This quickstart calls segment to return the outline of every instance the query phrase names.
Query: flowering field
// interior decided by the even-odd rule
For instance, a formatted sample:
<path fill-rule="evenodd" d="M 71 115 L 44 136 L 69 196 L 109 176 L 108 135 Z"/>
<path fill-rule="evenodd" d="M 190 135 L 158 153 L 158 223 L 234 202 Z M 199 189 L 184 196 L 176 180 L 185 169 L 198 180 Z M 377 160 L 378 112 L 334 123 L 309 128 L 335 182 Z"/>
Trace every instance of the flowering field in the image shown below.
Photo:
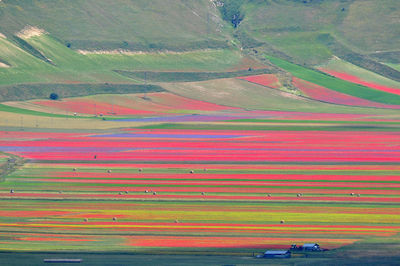
<path fill-rule="evenodd" d="M 358 106 L 370 107 L 381 108 L 400 109 L 400 105 L 392 105 L 384 104 L 367 100 L 349 95 L 332 90 L 323 87 L 303 80 L 295 77 L 293 77 L 293 83 L 297 88 L 301 90 L 302 93 L 311 98 L 320 101 L 326 102 L 343 105 Z"/>
<path fill-rule="evenodd" d="M 64 114 L 71 113 L 96 115 L 121 116 L 153 116 L 180 113 L 186 113 L 190 110 L 200 112 L 210 112 L 239 109 L 191 99 L 165 92 L 155 92 L 157 93 L 123 95 L 123 96 L 118 95 L 110 97 L 110 95 L 99 95 L 77 98 L 69 98 L 58 101 L 51 100 L 31 101 L 30 108 Z M 12 103 L 15 105 L 23 107 L 28 107 L 23 103 Z"/>
<path fill-rule="evenodd" d="M 354 75 L 349 74 L 344 72 L 340 72 L 329 69 L 324 68 L 320 68 L 320 70 L 324 72 L 340 79 L 371 88 L 381 91 L 398 95 L 400 95 L 400 88 L 391 87 L 379 84 L 375 82 L 366 81 L 359 77 Z"/>
<path fill-rule="evenodd" d="M 282 86 L 279 81 L 276 75 L 272 74 L 264 74 L 260 75 L 251 76 L 243 77 L 239 77 L 239 79 L 245 80 L 254 83 L 268 87 L 276 89 L 281 87 Z"/>
<path fill-rule="evenodd" d="M 129 128 L 97 132 L 73 131 L 68 132 L 36 131 L 0 131 L 0 150 L 8 154 L 18 155 L 26 160 L 25 164 L 6 176 L 0 187 L 0 250 L 62 250 L 164 252 L 192 251 L 199 250 L 218 252 L 247 252 L 262 251 L 268 248 L 287 248 L 292 244 L 315 242 L 328 249 L 335 249 L 371 239 L 385 240 L 395 238 L 400 231 L 400 134 L 393 118 L 387 126 L 383 120 L 362 115 L 320 114 L 320 119 L 332 120 L 339 116 L 343 121 L 358 123 L 363 122 L 374 123 L 364 130 L 331 131 L 328 127 L 316 130 L 301 130 L 307 122 L 300 120 L 313 117 L 305 113 L 262 111 L 247 111 L 259 118 L 267 114 L 298 122 L 298 130 L 254 130 L 252 123 L 244 123 L 248 130 L 214 129 L 211 121 L 208 129 L 198 129 L 192 124 L 180 124 L 188 128 L 167 129 L 160 125 L 149 128 Z M 221 122 L 225 125 L 235 122 Z"/>

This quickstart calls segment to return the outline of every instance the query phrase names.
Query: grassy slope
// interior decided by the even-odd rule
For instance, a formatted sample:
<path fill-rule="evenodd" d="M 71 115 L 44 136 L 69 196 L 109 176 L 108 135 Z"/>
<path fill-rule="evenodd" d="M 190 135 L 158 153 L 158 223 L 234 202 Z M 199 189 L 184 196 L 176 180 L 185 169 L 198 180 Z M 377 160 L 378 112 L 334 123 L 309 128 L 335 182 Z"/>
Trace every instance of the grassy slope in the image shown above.
<path fill-rule="evenodd" d="M 365 108 L 342 106 L 333 104 L 329 104 L 311 100 L 280 91 L 271 89 L 244 81 L 236 79 L 221 79 L 219 80 L 197 82 L 177 83 L 163 83 L 162 86 L 166 89 L 176 94 L 195 99 L 220 104 L 251 109 L 272 110 L 281 110 L 305 112 L 358 113 L 362 113 L 375 114 L 379 113 L 386 114 L 394 114 L 399 111 L 393 110 L 386 110 L 371 108 Z"/>
<path fill-rule="evenodd" d="M 108 69 L 131 70 L 175 71 L 223 71 L 239 64 L 242 56 L 239 52 L 231 49 L 220 49 L 216 50 L 195 51 L 180 53 L 160 53 L 138 54 L 131 55 L 113 54 L 100 55 L 96 54 L 91 54 L 85 56 L 92 61 L 98 66 L 107 67 Z"/>
<path fill-rule="evenodd" d="M 400 71 L 400 64 L 392 64 L 388 63 L 387 65 L 388 65 L 393 68 L 399 71 Z"/>
<path fill-rule="evenodd" d="M 41 98 L 48 98 L 51 93 L 57 93 L 61 98 L 77 96 L 84 96 L 96 94 L 111 94 L 109 93 L 118 94 L 138 93 L 157 92 L 165 90 L 157 85 L 129 84 L 111 84 L 107 83 L 95 84 L 86 83 L 76 84 L 26 84 L 6 86 L 1 87 L 0 101 L 21 100 L 25 100 Z"/>
<path fill-rule="evenodd" d="M 397 19 L 400 14 L 400 8 L 398 0 L 383 0 L 379 1 L 367 0 L 355 1 L 349 6 L 348 14 L 343 21 L 343 24 L 339 27 L 337 29 L 351 44 L 366 52 L 398 50 L 398 44 L 400 40 L 400 30 Z"/>
<path fill-rule="evenodd" d="M 347 73 L 351 75 L 356 76 L 366 81 L 371 82 L 395 88 L 400 88 L 400 82 L 394 81 L 375 73 L 359 67 L 343 60 L 335 58 L 333 58 L 325 64 L 320 66 L 329 70 L 334 70 L 334 71 Z"/>
<path fill-rule="evenodd" d="M 0 60 L 8 63 L 12 67 L 8 68 L 0 68 L 0 84 L 9 83 L 30 82 L 34 82 L 38 80 L 37 73 L 39 72 L 46 73 L 50 73 L 54 72 L 54 67 L 35 57 L 20 48 L 11 42 L 7 39 L 0 37 Z M 42 77 L 42 79 L 47 81 L 46 77 Z M 21 75 L 22 72 L 25 75 Z"/>
<path fill-rule="evenodd" d="M 399 15 L 399 6 L 397 0 L 384 0 L 380 1 L 366 0 L 342 1 L 306 1 L 279 0 L 277 1 L 248 1 L 243 7 L 245 18 L 238 30 L 243 32 L 259 41 L 267 44 L 271 47 L 284 53 L 297 63 L 313 65 L 322 63 L 330 58 L 332 54 L 340 50 L 342 45 L 346 47 L 353 53 L 366 54 L 378 51 L 382 52 L 389 51 L 398 51 L 398 43 L 400 36 L 398 21 L 393 19 Z M 338 42 L 329 44 L 323 40 L 328 33 Z"/>
<path fill-rule="evenodd" d="M 155 82 L 182 82 L 199 81 L 215 79 L 227 78 L 236 77 L 257 75 L 264 74 L 271 74 L 273 70 L 269 69 L 257 69 L 252 71 L 246 70 L 223 72 L 170 72 L 138 71 L 116 71 L 119 73 L 126 76 L 139 80 L 145 80 Z"/>
<path fill-rule="evenodd" d="M 116 69 L 123 70 L 171 70 L 180 71 L 187 70 L 202 71 L 206 70 L 217 71 L 223 71 L 233 67 L 239 65 L 243 57 L 239 52 L 231 49 L 208 50 L 179 53 L 125 54 L 119 54 L 97 55 L 98 54 L 84 55 L 80 54 L 66 47 L 57 40 L 47 33 L 43 35 L 32 37 L 25 40 L 27 42 L 53 62 L 53 65 L 45 62 L 31 55 L 13 44 L 6 39 L 0 37 L 0 46 L 1 52 L 0 59 L 9 63 L 13 67 L 7 68 L 0 68 L 0 85 L 5 85 L 23 83 L 100 83 L 108 82 L 113 83 L 136 83 L 136 79 L 130 79 L 112 71 Z"/>
<path fill-rule="evenodd" d="M 246 17 L 241 26 L 241 30 L 247 32 L 258 40 L 269 43 L 277 49 L 285 53 L 297 61 L 313 63 L 322 62 L 331 57 L 331 52 L 317 40 L 319 34 L 331 30 L 328 26 L 336 22 L 342 14 L 337 12 L 340 4 L 333 1 L 326 1 L 322 3 L 303 4 L 302 2 L 284 1 L 268 1 L 268 3 L 257 3 L 252 2 L 244 6 Z"/>
<path fill-rule="evenodd" d="M 290 63 L 281 59 L 274 57 L 268 57 L 269 60 L 274 64 L 291 73 L 297 77 L 333 90 L 337 91 L 357 97 L 373 101 L 390 104 L 400 104 L 400 96 L 392 94 L 383 92 L 362 86 L 355 84 L 329 76 L 313 70 L 308 69 L 304 67 Z"/>
<path fill-rule="evenodd" d="M 153 48 L 172 49 L 191 49 L 201 46 L 226 47 L 227 34 L 220 32 L 225 30 L 222 20 L 218 16 L 218 10 L 207 0 L 155 0 L 150 4 L 145 0 L 118 0 L 114 1 L 100 0 L 55 1 L 49 0 L 39 1 L 19 0 L 17 1 L 1 1 L 0 6 L 0 32 L 10 35 L 18 31 L 28 24 L 46 29 L 57 38 L 71 44 L 71 48 L 94 49 L 114 49 L 119 48 L 135 50 L 145 50 Z"/>

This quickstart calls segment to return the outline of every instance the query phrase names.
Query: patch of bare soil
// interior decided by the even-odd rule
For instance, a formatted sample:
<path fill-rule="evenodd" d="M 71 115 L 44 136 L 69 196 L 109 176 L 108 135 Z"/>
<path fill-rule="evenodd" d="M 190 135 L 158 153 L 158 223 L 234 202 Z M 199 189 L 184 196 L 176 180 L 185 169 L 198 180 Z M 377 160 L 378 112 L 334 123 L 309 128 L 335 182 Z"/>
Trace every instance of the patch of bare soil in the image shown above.
<path fill-rule="evenodd" d="M 28 39 L 32 37 L 39 36 L 46 33 L 46 31 L 45 30 L 32 26 L 28 25 L 19 32 L 15 35 L 18 36 L 20 38 L 24 39 Z"/>
<path fill-rule="evenodd" d="M 179 52 L 175 51 L 165 50 L 151 52 L 141 51 L 136 51 L 120 49 L 115 49 L 113 50 L 75 50 L 79 53 L 85 55 L 95 54 L 104 55 L 141 55 L 148 54 L 146 55 L 158 54 L 162 55 L 163 54 L 186 54 L 196 52 L 202 52 L 211 51 L 211 49 L 194 50 L 188 51 L 183 51 Z"/>
<path fill-rule="evenodd" d="M 9 68 L 10 66 L 2 62 L 0 62 L 0 68 Z"/>

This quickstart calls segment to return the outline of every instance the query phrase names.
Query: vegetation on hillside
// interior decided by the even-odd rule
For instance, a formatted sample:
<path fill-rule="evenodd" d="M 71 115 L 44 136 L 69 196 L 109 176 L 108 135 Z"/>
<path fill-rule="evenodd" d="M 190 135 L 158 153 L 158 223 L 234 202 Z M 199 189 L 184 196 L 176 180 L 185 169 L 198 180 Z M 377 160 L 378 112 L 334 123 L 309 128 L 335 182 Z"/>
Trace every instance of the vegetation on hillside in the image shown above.
<path fill-rule="evenodd" d="M 239 0 L 220 0 L 222 1 L 217 1 L 217 2 L 220 7 L 222 18 L 232 24 L 234 28 L 237 28 L 243 19 L 244 17 L 243 11 L 242 13 L 241 8 L 243 1 Z"/>
<path fill-rule="evenodd" d="M 46 83 L 44 84 L 22 84 L 6 86 L 1 87 L 0 101 L 9 101 L 26 100 L 42 98 L 48 98 L 53 93 L 57 94 L 58 97 L 71 97 L 84 96 L 98 94 L 111 94 L 109 93 L 118 94 L 140 93 L 155 92 L 160 92 L 165 90 L 159 86 L 155 85 L 127 84 L 113 84 L 105 83 L 95 84 L 91 83 L 73 84 L 68 84 Z"/>
<path fill-rule="evenodd" d="M 235 77 L 265 74 L 275 72 L 270 69 L 257 69 L 255 70 L 249 69 L 247 70 L 243 70 L 231 72 L 232 71 L 226 72 L 165 72 L 143 71 L 117 71 L 119 74 L 127 76 L 131 78 L 138 79 L 143 81 L 162 82 L 184 82 L 199 81 L 215 79 L 230 78 Z"/>
<path fill-rule="evenodd" d="M 98 50 L 106 50 L 121 49 L 147 51 L 152 50 L 187 50 L 213 48 L 223 48 L 228 46 L 229 33 L 225 31 L 223 22 L 219 15 L 218 9 L 208 0 L 155 0 L 150 2 L 146 0 L 88 0 L 64 1 L 43 0 L 39 1 L 23 0 L 16 1 L 0 1 L 0 32 L 10 37 L 27 25 L 36 26 L 42 28 L 73 49 Z"/>
<path fill-rule="evenodd" d="M 389 18 L 397 15 L 398 9 L 395 0 L 382 0 L 379 5 L 374 0 L 334 1 L 318 0 L 219 0 L 209 1 L 155 0 L 151 5 L 145 0 L 112 1 L 78 0 L 68 4 L 63 1 L 38 0 L 0 1 L 0 32 L 6 35 L 0 35 L 0 85 L 7 86 L 0 94 L 3 99 L 16 99 L 7 88 L 16 84 L 59 84 L 96 84 L 113 83 L 136 84 L 146 82 L 162 82 L 197 81 L 218 78 L 225 78 L 241 74 L 234 71 L 246 69 L 240 63 L 249 54 L 261 61 L 271 55 L 302 67 L 306 70 L 328 62 L 333 56 L 337 56 L 355 65 L 396 81 L 400 80 L 397 57 L 398 23 Z M 347 84 L 337 90 L 371 100 L 389 103 L 399 103 L 397 98 L 357 86 Z M 44 34 L 27 38 L 15 33 L 28 26 L 32 25 L 43 29 Z M 285 74 L 285 87 L 291 88 L 289 70 L 275 62 Z M 328 77 L 316 72 L 319 84 Z M 332 79 L 328 84 L 342 85 L 339 81 Z M 29 93 L 30 97 L 39 94 Z M 144 72 L 150 76 L 144 78 Z"/>
<path fill-rule="evenodd" d="M 278 58 L 269 56 L 268 59 L 274 64 L 289 72 L 294 75 L 294 76 L 321 86 L 340 92 L 360 98 L 383 103 L 388 104 L 400 104 L 400 96 L 366 87 L 346 81 L 339 79 L 333 77 L 323 73 L 300 66 L 283 60 Z"/>

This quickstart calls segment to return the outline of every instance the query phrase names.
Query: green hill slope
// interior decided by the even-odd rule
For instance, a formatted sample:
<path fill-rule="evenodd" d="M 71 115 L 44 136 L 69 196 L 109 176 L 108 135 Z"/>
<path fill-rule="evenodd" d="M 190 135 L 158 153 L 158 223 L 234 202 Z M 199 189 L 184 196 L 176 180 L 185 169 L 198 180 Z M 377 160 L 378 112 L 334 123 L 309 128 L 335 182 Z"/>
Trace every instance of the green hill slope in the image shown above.
<path fill-rule="evenodd" d="M 23 0 L 11 1 L 5 0 L 0 2 L 0 31 L 9 36 L 18 31 L 27 25 L 32 25 L 45 29 L 58 39 L 75 49 L 120 49 L 138 50 L 161 49 L 175 50 L 216 47 L 226 47 L 228 36 L 225 32 L 224 24 L 215 5 L 207 0 L 156 0 L 152 1 L 142 0 L 83 0 L 65 1 L 43 0 L 39 1 Z"/>
<path fill-rule="evenodd" d="M 368 54 L 377 51 L 399 51 L 400 30 L 398 18 L 400 14 L 400 6 L 397 0 L 384 0 L 380 1 L 366 0 L 341 1 L 337 0 L 311 0 L 303 1 L 295 0 L 263 1 L 252 0 L 243 2 L 242 8 L 245 17 L 239 27 L 241 31 L 263 43 L 267 43 L 301 63 L 317 64 L 329 59 L 333 52 L 331 47 L 327 46 L 324 40 L 326 34 L 332 35 L 338 42 L 354 52 L 362 54 Z"/>
<path fill-rule="evenodd" d="M 271 65 L 266 58 L 277 58 L 271 64 L 280 67 L 270 70 L 279 73 L 283 83 L 290 87 L 290 76 L 301 67 L 300 73 L 310 74 L 313 82 L 344 93 L 374 101 L 396 104 L 400 102 L 397 96 L 379 92 L 357 85 L 342 82 L 312 70 L 316 66 L 325 64 L 335 56 L 354 65 L 359 71 L 367 73 L 375 72 L 389 83 L 400 83 L 400 71 L 397 58 L 400 54 L 398 44 L 400 37 L 398 16 L 400 8 L 397 0 L 374 1 L 370 0 L 194 0 L 117 0 L 113 1 L 97 0 L 54 1 L 50 0 L 33 1 L 29 0 L 1 0 L 0 5 L 0 32 L 5 34 L 0 36 L 0 86 L 39 84 L 113 84 L 117 83 L 134 84 L 167 80 L 140 78 L 143 73 L 151 71 L 174 81 L 181 71 L 186 73 L 181 75 L 205 76 L 204 72 L 228 77 L 226 72 L 235 72 L 264 65 L 254 59 Z M 30 29 L 29 25 L 42 29 L 41 34 L 27 35 L 17 33 L 24 29 Z M 200 80 L 192 78 L 183 80 Z"/>
<path fill-rule="evenodd" d="M 11 67 L 0 67 L 0 85 L 6 85 L 26 83 L 64 83 L 68 84 L 83 83 L 135 83 L 138 81 L 119 74 L 114 70 L 125 70 L 129 71 L 140 70 L 185 71 L 189 70 L 198 71 L 225 71 L 236 66 L 240 66 L 243 58 L 239 51 L 229 49 L 206 50 L 166 53 L 132 53 L 89 54 L 83 55 L 65 46 L 47 32 L 36 36 L 21 36 L 22 40 L 33 50 L 47 60 L 35 57 L 27 50 L 22 49 L 4 37 L 0 37 L 0 62 L 4 62 Z"/>

